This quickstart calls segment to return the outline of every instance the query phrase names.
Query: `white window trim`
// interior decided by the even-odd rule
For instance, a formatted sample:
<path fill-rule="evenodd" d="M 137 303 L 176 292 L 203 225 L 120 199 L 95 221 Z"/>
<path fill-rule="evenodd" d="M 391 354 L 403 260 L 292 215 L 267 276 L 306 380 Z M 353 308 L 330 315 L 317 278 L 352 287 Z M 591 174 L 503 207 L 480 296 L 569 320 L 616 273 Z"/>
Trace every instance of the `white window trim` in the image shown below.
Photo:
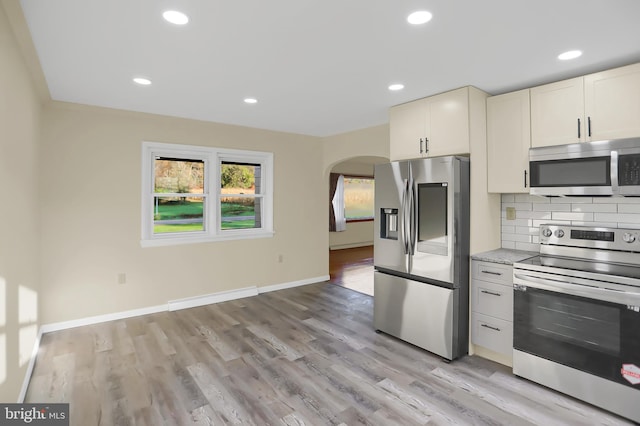
<path fill-rule="evenodd" d="M 218 148 L 153 142 L 142 143 L 141 239 L 141 247 L 150 247 L 245 239 L 268 238 L 274 236 L 273 225 L 273 153 L 256 151 L 222 149 Z M 191 159 L 202 159 L 205 163 L 205 182 L 204 231 L 158 234 L 153 234 L 153 192 L 154 160 L 156 156 Z M 261 210 L 262 214 L 261 229 L 243 229 L 221 230 L 220 193 L 220 166 L 223 161 L 257 163 L 261 164 Z"/>

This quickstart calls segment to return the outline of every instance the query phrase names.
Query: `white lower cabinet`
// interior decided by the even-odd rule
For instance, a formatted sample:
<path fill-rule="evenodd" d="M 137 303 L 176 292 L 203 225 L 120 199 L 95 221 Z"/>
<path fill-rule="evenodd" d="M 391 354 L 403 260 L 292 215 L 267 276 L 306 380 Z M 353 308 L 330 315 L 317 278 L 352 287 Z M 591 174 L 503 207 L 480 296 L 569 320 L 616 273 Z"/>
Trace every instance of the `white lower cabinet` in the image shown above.
<path fill-rule="evenodd" d="M 513 346 L 513 323 L 510 321 L 503 320 L 476 312 L 472 312 L 472 325 L 471 334 L 473 343 L 501 354 L 511 357 Z"/>
<path fill-rule="evenodd" d="M 471 264 L 472 268 L 470 303 L 471 307 L 471 343 L 477 345 L 506 356 L 511 360 L 513 344 L 513 290 L 512 279 L 513 269 L 511 265 L 472 260 Z"/>

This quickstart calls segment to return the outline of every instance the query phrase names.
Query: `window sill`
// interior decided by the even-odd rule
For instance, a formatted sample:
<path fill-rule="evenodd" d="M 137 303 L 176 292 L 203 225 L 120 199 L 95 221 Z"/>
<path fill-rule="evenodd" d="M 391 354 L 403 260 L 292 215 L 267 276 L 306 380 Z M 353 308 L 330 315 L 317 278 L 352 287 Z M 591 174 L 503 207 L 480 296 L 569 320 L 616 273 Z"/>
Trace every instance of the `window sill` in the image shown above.
<path fill-rule="evenodd" d="M 141 239 L 140 244 L 142 248 L 151 247 L 157 247 L 179 245 L 204 243 L 237 240 L 247 239 L 270 238 L 274 236 L 274 231 L 254 231 L 250 232 L 234 231 L 229 231 L 219 235 L 212 236 L 208 235 L 188 236 L 182 235 L 170 236 L 147 239 Z"/>
<path fill-rule="evenodd" d="M 346 222 L 349 223 L 366 222 L 370 222 L 374 221 L 374 218 L 365 218 L 361 219 L 347 219 Z"/>

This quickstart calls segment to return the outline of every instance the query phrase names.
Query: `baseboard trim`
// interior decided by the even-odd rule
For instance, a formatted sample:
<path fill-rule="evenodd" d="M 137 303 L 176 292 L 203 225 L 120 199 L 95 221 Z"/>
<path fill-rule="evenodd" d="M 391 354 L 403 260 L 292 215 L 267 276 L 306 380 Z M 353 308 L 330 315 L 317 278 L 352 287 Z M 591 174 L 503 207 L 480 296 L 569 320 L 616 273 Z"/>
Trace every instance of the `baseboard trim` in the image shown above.
<path fill-rule="evenodd" d="M 330 251 L 346 249 L 352 248 L 356 248 L 373 246 L 373 241 L 367 241 L 365 242 L 353 243 L 349 244 L 335 245 L 329 247 Z"/>
<path fill-rule="evenodd" d="M 256 286 L 239 289 L 203 295 L 170 301 L 168 303 L 168 310 L 173 311 L 201 306 L 249 297 L 256 296 L 259 294 L 258 290 Z"/>
<path fill-rule="evenodd" d="M 96 316 L 89 317 L 73 320 L 41 325 L 40 330 L 41 334 L 83 326 L 155 313 L 167 311 L 172 311 L 211 304 L 254 296 L 263 293 L 326 281 L 330 279 L 329 275 L 325 275 L 306 279 L 278 284 L 259 287 L 255 286 L 181 299 L 172 300 L 165 305 L 160 305 Z"/>
<path fill-rule="evenodd" d="M 158 305 L 149 307 L 95 316 L 55 323 L 46 324 L 41 327 L 42 333 L 46 333 L 68 329 L 88 325 L 128 318 L 155 313 L 166 311 L 168 307 L 165 305 Z"/>
<path fill-rule="evenodd" d="M 317 277 L 296 281 L 285 283 L 258 287 L 258 293 L 264 293 L 285 289 L 292 288 L 305 285 L 327 281 L 331 278 L 328 274 L 323 276 Z"/>
<path fill-rule="evenodd" d="M 196 307 L 255 296 L 263 293 L 285 289 L 306 285 L 329 280 L 329 275 L 316 277 L 290 282 L 258 287 L 254 286 L 245 288 L 215 293 L 170 301 L 168 303 L 168 310 L 171 311 Z"/>

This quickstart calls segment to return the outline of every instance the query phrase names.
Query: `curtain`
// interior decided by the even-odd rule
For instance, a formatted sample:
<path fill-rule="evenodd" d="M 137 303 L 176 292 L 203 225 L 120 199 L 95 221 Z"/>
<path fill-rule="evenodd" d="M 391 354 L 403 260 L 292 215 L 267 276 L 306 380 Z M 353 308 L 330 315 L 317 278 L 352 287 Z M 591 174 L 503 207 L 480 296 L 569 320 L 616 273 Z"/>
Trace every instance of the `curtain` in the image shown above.
<path fill-rule="evenodd" d="M 336 221 L 333 204 L 332 202 L 336 192 L 337 187 L 337 183 L 340 175 L 336 173 L 331 173 L 330 178 L 329 205 L 329 232 L 336 232 Z"/>
<path fill-rule="evenodd" d="M 331 173 L 330 176 L 329 207 L 329 232 L 340 232 L 346 230 L 346 223 L 344 201 L 344 176 L 336 173 Z"/>

